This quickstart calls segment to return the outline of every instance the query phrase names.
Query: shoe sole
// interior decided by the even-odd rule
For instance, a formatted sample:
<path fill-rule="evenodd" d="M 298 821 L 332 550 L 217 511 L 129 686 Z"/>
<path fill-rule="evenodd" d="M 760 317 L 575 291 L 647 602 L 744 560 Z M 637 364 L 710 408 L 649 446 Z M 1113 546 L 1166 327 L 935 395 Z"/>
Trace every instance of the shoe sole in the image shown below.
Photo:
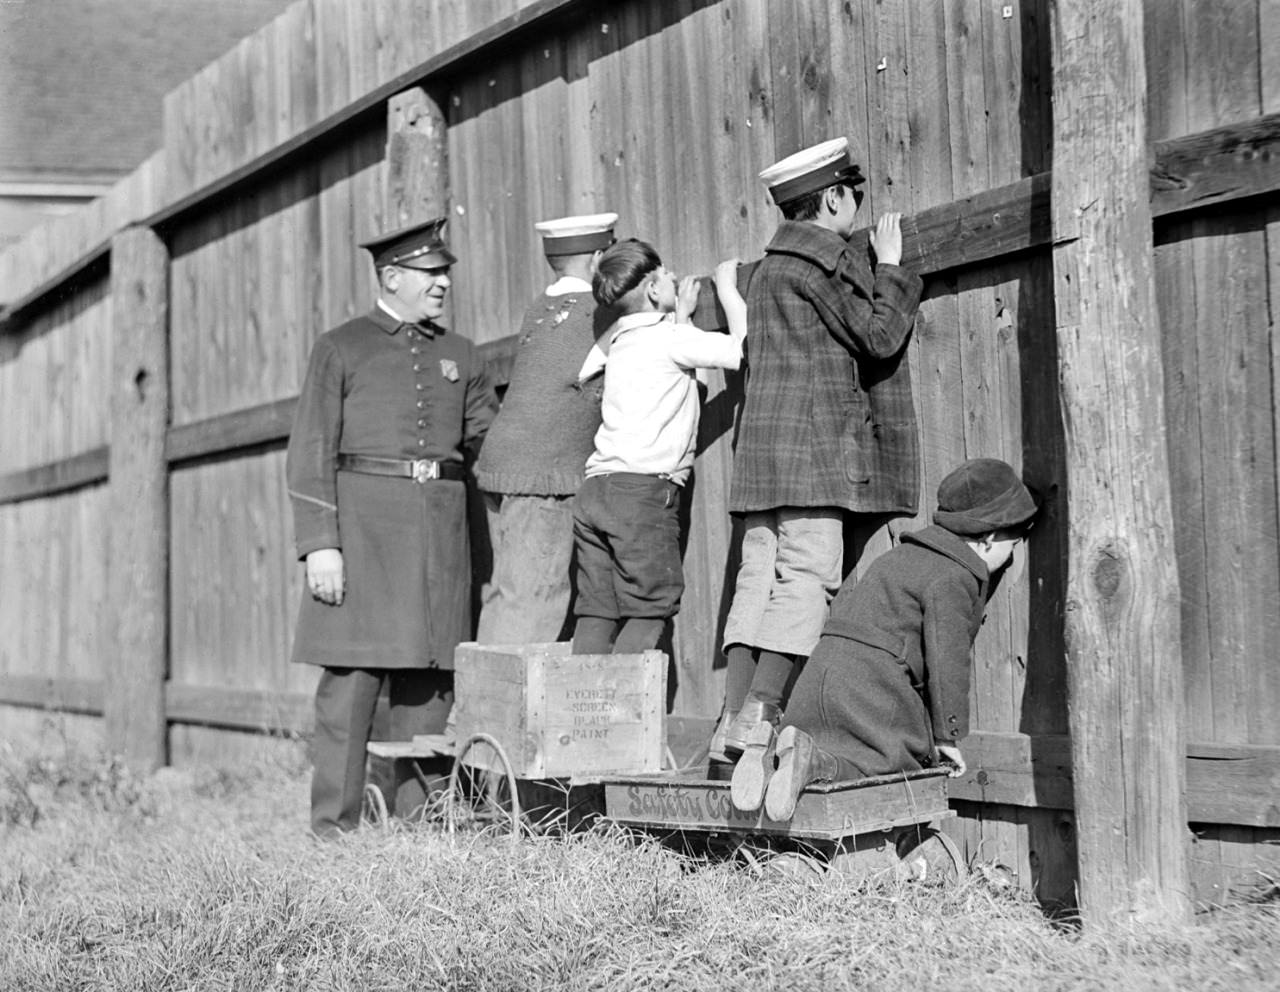
<path fill-rule="evenodd" d="M 764 801 L 766 814 L 769 819 L 779 822 L 788 822 L 793 818 L 800 793 L 804 788 L 813 750 L 812 738 L 789 725 L 779 734 L 776 745 L 777 767 L 769 781 Z"/>
<path fill-rule="evenodd" d="M 760 723 L 753 727 L 748 734 L 742 754 L 734 768 L 731 783 L 730 796 L 734 807 L 743 812 L 753 812 L 759 809 L 763 801 L 767 783 L 772 772 L 773 744 L 774 731 L 770 723 Z"/>

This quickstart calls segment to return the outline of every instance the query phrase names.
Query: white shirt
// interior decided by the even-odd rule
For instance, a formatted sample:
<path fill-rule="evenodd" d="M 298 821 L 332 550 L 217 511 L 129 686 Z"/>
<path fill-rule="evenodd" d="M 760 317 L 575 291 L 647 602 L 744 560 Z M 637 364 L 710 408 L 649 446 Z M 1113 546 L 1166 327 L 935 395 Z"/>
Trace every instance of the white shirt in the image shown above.
<path fill-rule="evenodd" d="M 592 291 L 591 284 L 582 279 L 574 276 L 563 276 L 546 288 L 545 295 L 550 296 L 566 295 L 572 293 L 583 293 L 590 295 Z"/>
<path fill-rule="evenodd" d="M 742 357 L 743 336 L 703 331 L 689 324 L 678 324 L 660 312 L 626 314 L 614 323 L 603 349 L 599 343 L 592 348 L 578 377 L 584 381 L 603 368 L 605 375 L 602 403 L 602 424 L 595 437 L 595 451 L 586 462 L 586 477 L 622 472 L 667 476 L 680 485 L 686 481 L 694 460 L 700 405 L 694 370 L 700 368 L 739 369 Z"/>

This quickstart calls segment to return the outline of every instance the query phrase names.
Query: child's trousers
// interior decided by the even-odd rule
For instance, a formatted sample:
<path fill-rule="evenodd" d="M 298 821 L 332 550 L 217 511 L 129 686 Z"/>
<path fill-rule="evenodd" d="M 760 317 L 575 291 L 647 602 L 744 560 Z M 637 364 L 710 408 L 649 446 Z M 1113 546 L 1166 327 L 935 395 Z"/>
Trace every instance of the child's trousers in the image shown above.
<path fill-rule="evenodd" d="M 684 585 L 679 543 L 679 486 L 665 477 L 621 472 L 587 478 L 579 490 L 574 515 L 574 532 L 577 584 L 575 615 L 610 619 L 670 617 L 677 612 Z"/>
<path fill-rule="evenodd" d="M 741 560 L 724 637 L 725 645 L 742 644 L 773 652 L 803 657 L 811 654 L 822 633 L 830 601 L 840 587 L 843 558 L 843 511 L 837 508 L 807 508 L 785 507 L 746 515 Z"/>

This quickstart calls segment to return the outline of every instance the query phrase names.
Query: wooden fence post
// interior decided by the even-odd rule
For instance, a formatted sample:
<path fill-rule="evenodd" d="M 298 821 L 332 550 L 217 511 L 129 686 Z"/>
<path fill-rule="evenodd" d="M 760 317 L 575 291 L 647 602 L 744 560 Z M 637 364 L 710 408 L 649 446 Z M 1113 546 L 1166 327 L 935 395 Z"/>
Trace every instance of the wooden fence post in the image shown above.
<path fill-rule="evenodd" d="M 415 222 L 447 213 L 449 185 L 447 150 L 447 127 L 444 115 L 437 103 L 419 86 L 396 95 L 388 101 L 387 176 L 385 196 L 385 230 L 395 230 Z"/>
<path fill-rule="evenodd" d="M 165 445 L 170 409 L 168 319 L 169 257 L 166 245 L 151 228 L 136 227 L 123 230 L 112 238 L 111 271 L 113 358 L 111 405 L 109 562 L 107 571 L 113 639 L 105 648 L 105 712 L 107 745 L 131 763 L 148 770 L 166 763 L 167 743 L 164 691 L 167 672 L 168 620 L 169 489 Z"/>
<path fill-rule="evenodd" d="M 1146 138 L 1146 91 L 1142 0 L 1056 0 L 1053 9 L 1053 258 L 1062 406 L 1067 437 L 1069 554 L 1065 624 L 1082 911 L 1091 924 L 1122 917 L 1159 923 L 1184 921 L 1189 914 L 1179 587 L 1174 551 L 1160 334 L 1153 282 L 1153 251 Z"/>

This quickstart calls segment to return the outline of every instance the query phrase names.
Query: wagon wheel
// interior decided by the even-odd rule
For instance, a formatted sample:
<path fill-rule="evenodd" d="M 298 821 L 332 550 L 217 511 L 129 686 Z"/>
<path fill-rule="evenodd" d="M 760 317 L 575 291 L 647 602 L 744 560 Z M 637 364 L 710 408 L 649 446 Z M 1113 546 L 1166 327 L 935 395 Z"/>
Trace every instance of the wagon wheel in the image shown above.
<path fill-rule="evenodd" d="M 909 880 L 953 884 L 968 877 L 969 869 L 957 845 L 949 836 L 933 827 L 923 826 L 910 828 L 899 835 L 897 842 L 897 854 Z"/>
<path fill-rule="evenodd" d="M 510 808 L 507 812 L 510 822 L 512 838 L 517 840 L 520 834 L 521 812 L 516 780 L 509 759 L 500 743 L 489 734 L 477 733 L 467 738 L 458 749 L 453 763 L 446 792 L 446 827 L 450 836 L 455 832 L 458 809 L 461 798 L 461 770 L 463 760 L 474 744 L 481 743 L 490 747 L 502 766 Z M 501 808 L 500 802 L 491 798 L 494 807 Z"/>
<path fill-rule="evenodd" d="M 870 834 L 848 839 L 849 847 L 841 846 L 830 859 L 830 871 L 861 882 L 884 876 L 896 874 L 901 871 L 901 862 L 891 837 L 881 834 Z"/>
<path fill-rule="evenodd" d="M 389 821 L 389 815 L 385 799 L 381 790 L 376 784 L 370 782 L 365 785 L 363 795 L 364 800 L 363 819 L 376 826 L 385 826 Z"/>
<path fill-rule="evenodd" d="M 764 872 L 787 877 L 798 880 L 819 881 L 827 875 L 828 865 L 810 855 L 795 851 L 788 851 L 779 853 L 765 860 L 762 867 Z"/>

